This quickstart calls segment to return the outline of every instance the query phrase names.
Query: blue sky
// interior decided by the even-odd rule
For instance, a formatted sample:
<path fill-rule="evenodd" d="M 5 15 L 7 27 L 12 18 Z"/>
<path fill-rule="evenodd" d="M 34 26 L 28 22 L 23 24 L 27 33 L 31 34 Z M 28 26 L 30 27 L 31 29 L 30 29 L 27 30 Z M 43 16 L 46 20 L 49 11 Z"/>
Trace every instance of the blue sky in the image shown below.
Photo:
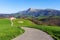
<path fill-rule="evenodd" d="M 19 11 L 26 10 L 29 8 L 44 9 L 48 8 L 60 10 L 60 0 L 0 0 L 0 13 L 14 13 Z"/>

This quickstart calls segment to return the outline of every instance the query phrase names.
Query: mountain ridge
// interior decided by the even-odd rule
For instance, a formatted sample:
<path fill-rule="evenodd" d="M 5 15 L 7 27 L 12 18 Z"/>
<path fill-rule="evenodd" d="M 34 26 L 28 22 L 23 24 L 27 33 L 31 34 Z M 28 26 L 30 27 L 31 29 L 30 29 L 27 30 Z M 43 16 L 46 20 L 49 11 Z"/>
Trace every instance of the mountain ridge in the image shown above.
<path fill-rule="evenodd" d="M 0 14 L 0 17 L 7 17 L 12 16 L 17 17 L 22 16 L 31 17 L 29 16 L 33 17 L 37 17 L 48 16 L 46 17 L 53 16 L 60 16 L 60 10 L 52 9 L 39 9 L 29 8 L 29 9 L 22 11 L 17 12 L 17 13 L 5 14 Z"/>
<path fill-rule="evenodd" d="M 42 16 L 60 16 L 60 10 L 50 9 L 34 9 L 30 8 L 24 11 L 17 12 L 16 14 L 19 14 L 25 16 L 31 16 L 35 17 Z"/>

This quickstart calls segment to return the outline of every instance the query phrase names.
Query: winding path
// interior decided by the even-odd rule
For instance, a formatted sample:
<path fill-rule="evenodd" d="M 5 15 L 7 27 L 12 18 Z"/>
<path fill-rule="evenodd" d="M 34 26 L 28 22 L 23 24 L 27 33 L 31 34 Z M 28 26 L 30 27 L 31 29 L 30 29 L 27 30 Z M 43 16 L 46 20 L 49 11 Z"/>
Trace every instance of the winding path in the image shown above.
<path fill-rule="evenodd" d="M 31 28 L 23 27 L 21 28 L 25 29 L 25 33 L 23 33 L 23 34 L 19 36 L 14 39 L 11 40 L 54 40 L 51 36 L 44 32 L 40 30 Z"/>

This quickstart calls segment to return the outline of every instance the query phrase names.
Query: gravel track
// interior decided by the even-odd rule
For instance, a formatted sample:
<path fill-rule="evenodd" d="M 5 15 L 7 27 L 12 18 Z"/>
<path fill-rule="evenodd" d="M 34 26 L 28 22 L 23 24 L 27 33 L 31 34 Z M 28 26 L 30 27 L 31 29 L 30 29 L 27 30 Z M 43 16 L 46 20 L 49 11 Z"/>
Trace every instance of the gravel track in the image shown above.
<path fill-rule="evenodd" d="M 32 28 L 22 27 L 25 31 L 23 34 L 11 40 L 54 40 L 51 36 L 44 32 L 40 30 Z"/>

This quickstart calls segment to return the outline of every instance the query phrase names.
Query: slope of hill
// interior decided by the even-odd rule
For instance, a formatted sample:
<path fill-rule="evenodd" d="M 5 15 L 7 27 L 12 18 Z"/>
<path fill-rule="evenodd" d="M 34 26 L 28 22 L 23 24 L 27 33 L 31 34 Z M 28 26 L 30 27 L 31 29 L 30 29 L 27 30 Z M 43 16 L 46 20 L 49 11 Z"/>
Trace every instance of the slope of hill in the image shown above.
<path fill-rule="evenodd" d="M 56 18 L 48 17 L 50 18 L 45 18 L 39 19 L 35 18 L 37 19 L 34 18 L 30 19 L 29 20 L 35 23 L 36 24 L 40 25 L 44 25 L 55 26 L 60 26 L 60 18 Z"/>
<path fill-rule="evenodd" d="M 13 15 L 17 16 L 15 15 L 20 16 L 22 15 L 23 16 L 28 16 L 37 17 L 50 16 L 60 16 L 60 10 L 48 9 L 34 9 L 30 8 L 27 10 L 18 12 Z"/>
<path fill-rule="evenodd" d="M 20 17 L 24 16 L 25 17 L 44 17 L 48 16 L 46 17 L 53 16 L 60 16 L 60 10 L 50 9 L 37 9 L 29 8 L 29 9 L 22 11 L 17 12 L 17 13 L 5 14 L 0 14 L 0 17 L 7 17 L 11 16 Z"/>

